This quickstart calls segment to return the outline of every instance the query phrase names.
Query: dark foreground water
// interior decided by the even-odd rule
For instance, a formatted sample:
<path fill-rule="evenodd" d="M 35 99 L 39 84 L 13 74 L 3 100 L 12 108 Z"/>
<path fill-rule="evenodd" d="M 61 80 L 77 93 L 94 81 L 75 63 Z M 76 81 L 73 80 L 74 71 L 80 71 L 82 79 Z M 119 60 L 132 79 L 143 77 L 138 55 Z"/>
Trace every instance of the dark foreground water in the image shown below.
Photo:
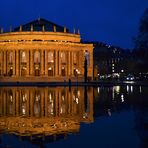
<path fill-rule="evenodd" d="M 85 148 L 89 147 L 108 148 L 148 148 L 148 87 L 126 85 L 128 86 L 100 87 L 70 87 L 72 88 L 64 87 L 0 87 L 0 147 L 13 148 L 18 147 L 22 148 L 35 147 L 53 147 L 58 148 L 62 147 L 73 148 L 83 147 Z"/>

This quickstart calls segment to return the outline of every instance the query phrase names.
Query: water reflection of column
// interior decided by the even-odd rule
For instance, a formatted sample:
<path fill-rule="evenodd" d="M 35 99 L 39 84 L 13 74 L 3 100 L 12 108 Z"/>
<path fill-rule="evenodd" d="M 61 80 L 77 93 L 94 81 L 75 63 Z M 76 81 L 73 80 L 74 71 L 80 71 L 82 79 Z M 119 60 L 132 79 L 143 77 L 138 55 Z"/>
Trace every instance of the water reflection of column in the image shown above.
<path fill-rule="evenodd" d="M 41 117 L 45 116 L 44 115 L 44 106 L 45 108 L 44 104 L 45 100 L 44 95 L 44 89 L 42 89 L 41 92 L 41 99 L 40 97 L 41 101 L 40 99 L 41 105 L 40 103 L 41 107 Z"/>
<path fill-rule="evenodd" d="M 0 115 L 2 115 L 2 90 L 0 90 Z"/>
<path fill-rule="evenodd" d="M 15 104 L 16 102 L 16 116 L 20 115 L 19 114 L 19 90 L 16 90 L 16 97 L 15 102 L 16 100 Z"/>
<path fill-rule="evenodd" d="M 68 95 L 67 88 L 65 88 L 65 99 L 63 103 L 64 103 L 64 111 L 65 109 L 64 113 L 67 117 L 68 109 L 68 105 L 67 107 L 68 104 L 67 99 Z"/>
<path fill-rule="evenodd" d="M 84 113 L 84 92 L 83 91 L 85 90 L 80 88 L 79 101 L 79 106 L 80 110 L 79 108 L 79 113 L 82 117 Z"/>
<path fill-rule="evenodd" d="M 47 117 L 48 113 L 47 115 L 48 111 L 48 90 L 49 89 L 45 88 L 45 117 Z"/>
<path fill-rule="evenodd" d="M 15 99 L 15 95 L 16 89 L 15 89 L 12 91 L 13 95 L 13 116 L 15 116 L 15 101 L 16 103 Z"/>
<path fill-rule="evenodd" d="M 93 88 L 90 88 L 89 95 L 88 105 L 89 111 L 88 113 L 89 117 L 88 117 L 92 122 L 93 120 L 93 98 L 94 100 L 93 95 Z"/>
<path fill-rule="evenodd" d="M 19 115 L 23 115 L 23 112 L 22 110 L 23 106 L 22 108 L 23 102 L 23 92 L 24 91 L 20 90 L 19 99 Z"/>
<path fill-rule="evenodd" d="M 71 114 L 72 105 L 71 107 L 72 103 L 71 91 L 68 91 L 68 99 L 67 97 L 68 101 L 68 104 L 67 102 L 68 106 L 67 105 L 68 108 L 68 114 Z"/>
<path fill-rule="evenodd" d="M 58 94 L 58 110 L 59 108 L 58 112 L 58 116 L 60 116 L 61 112 L 61 89 Z"/>
<path fill-rule="evenodd" d="M 26 97 L 27 101 L 26 99 L 26 115 L 29 116 L 29 104 L 30 100 L 29 95 L 29 88 L 26 93 L 27 96 Z"/>
<path fill-rule="evenodd" d="M 3 102 L 3 114 L 5 117 L 6 113 L 6 108 L 7 108 L 6 104 L 7 92 L 6 90 L 4 93 L 3 99 L 4 97 Z"/>
<path fill-rule="evenodd" d="M 54 102 L 55 100 L 54 106 L 55 104 L 54 108 L 55 112 L 54 110 L 55 116 L 57 116 L 59 115 L 59 105 L 58 107 L 59 102 L 58 104 L 59 98 L 59 94 L 58 90 L 60 89 L 56 89 L 55 91 L 55 95 Z"/>
<path fill-rule="evenodd" d="M 33 97 L 33 90 L 30 90 L 30 116 L 33 117 L 33 106 L 34 102 Z"/>

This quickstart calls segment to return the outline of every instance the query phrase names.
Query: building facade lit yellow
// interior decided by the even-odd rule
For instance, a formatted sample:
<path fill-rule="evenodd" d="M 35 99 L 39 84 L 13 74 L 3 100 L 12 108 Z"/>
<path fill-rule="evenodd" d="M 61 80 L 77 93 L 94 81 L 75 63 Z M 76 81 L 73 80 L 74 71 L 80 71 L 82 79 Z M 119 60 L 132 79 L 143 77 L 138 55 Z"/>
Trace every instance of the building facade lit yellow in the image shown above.
<path fill-rule="evenodd" d="M 80 31 L 74 31 L 74 33 L 70 33 L 66 27 L 62 27 L 46 20 L 39 18 L 38 20 L 34 21 L 10 30 L 10 32 L 5 32 L 1 28 L 0 39 L 0 81 L 57 81 L 61 81 L 70 79 L 74 81 L 77 80 L 84 80 L 84 63 L 85 57 L 87 60 L 88 72 L 88 78 L 93 79 L 93 44 L 87 44 L 81 43 Z"/>

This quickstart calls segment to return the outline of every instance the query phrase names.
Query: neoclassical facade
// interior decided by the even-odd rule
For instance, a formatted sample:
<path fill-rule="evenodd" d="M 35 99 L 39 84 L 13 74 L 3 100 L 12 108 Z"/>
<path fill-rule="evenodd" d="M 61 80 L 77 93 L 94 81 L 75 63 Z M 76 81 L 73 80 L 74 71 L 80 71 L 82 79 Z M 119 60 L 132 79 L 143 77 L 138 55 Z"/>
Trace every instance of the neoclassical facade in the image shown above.
<path fill-rule="evenodd" d="M 78 32 L 70 33 L 68 29 L 65 27 L 60 26 L 46 20 L 39 18 L 39 19 L 21 26 L 14 28 L 14 30 L 10 29 L 10 32 L 5 32 L 1 28 L 0 39 L 0 81 L 59 81 L 63 81 L 63 80 L 67 81 L 68 79 L 75 80 L 84 80 L 84 60 L 87 59 L 87 74 L 89 79 L 93 79 L 93 44 L 87 44 L 81 43 L 81 39 L 79 31 Z"/>

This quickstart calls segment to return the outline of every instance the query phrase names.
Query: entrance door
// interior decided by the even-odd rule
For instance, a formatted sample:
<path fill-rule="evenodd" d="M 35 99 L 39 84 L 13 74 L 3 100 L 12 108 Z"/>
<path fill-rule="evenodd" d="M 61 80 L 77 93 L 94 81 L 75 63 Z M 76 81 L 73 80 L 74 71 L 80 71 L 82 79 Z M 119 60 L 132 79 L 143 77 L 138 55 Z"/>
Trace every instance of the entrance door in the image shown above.
<path fill-rule="evenodd" d="M 13 69 L 10 69 L 8 73 L 9 76 L 12 76 L 13 74 Z"/>
<path fill-rule="evenodd" d="M 62 67 L 61 74 L 63 76 L 65 76 L 66 72 L 65 71 L 65 67 Z"/>
<path fill-rule="evenodd" d="M 35 69 L 35 76 L 40 76 L 40 70 L 39 69 Z"/>
<path fill-rule="evenodd" d="M 21 71 L 21 76 L 26 76 L 26 69 L 22 68 Z"/>
<path fill-rule="evenodd" d="M 48 76 L 53 76 L 53 69 L 51 68 L 52 69 L 48 69 Z"/>

